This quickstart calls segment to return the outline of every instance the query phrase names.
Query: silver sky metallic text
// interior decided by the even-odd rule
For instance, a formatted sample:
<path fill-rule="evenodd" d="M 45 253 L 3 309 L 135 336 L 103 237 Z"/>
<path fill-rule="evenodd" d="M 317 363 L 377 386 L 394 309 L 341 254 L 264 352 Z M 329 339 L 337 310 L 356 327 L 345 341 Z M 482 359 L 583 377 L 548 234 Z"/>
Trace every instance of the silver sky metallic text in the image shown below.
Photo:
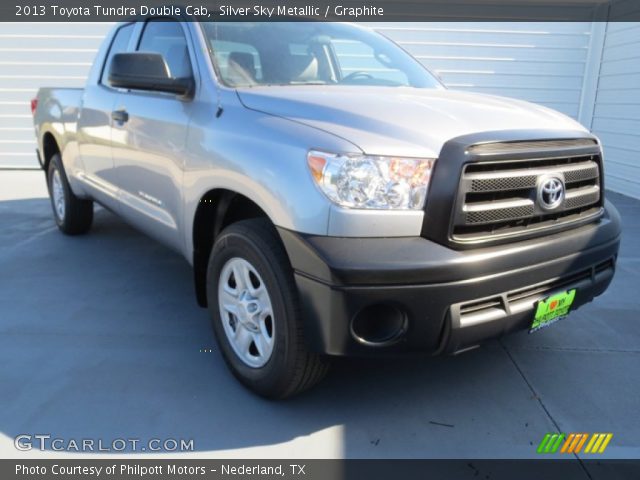
<path fill-rule="evenodd" d="M 330 14 L 340 17 L 351 17 L 356 18 L 364 16 L 382 16 L 384 12 L 383 8 L 370 5 L 356 6 L 349 6 L 337 5 L 333 7 L 321 8 L 313 5 L 295 6 L 280 5 L 271 7 L 267 6 L 259 5 L 239 7 L 228 5 L 221 5 L 216 13 L 221 16 L 244 16 L 265 17 L 270 18 L 275 16 L 284 17 L 326 17 Z"/>

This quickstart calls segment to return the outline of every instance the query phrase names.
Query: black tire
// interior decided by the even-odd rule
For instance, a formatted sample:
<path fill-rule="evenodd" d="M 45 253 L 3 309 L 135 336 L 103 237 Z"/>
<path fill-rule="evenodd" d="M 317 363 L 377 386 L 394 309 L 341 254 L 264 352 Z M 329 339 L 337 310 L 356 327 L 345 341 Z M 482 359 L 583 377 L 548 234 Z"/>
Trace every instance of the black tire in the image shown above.
<path fill-rule="evenodd" d="M 218 237 L 212 249 L 207 272 L 207 298 L 216 340 L 225 361 L 236 378 L 249 389 L 265 398 L 282 399 L 295 395 L 317 384 L 327 373 L 329 365 L 326 358 L 308 351 L 303 335 L 301 312 L 292 269 L 275 228 L 266 219 L 253 219 L 237 222 L 224 229 Z M 223 325 L 218 298 L 218 287 L 220 276 L 227 262 L 237 258 L 247 261 L 261 277 L 270 298 L 273 314 L 273 350 L 265 365 L 258 367 L 251 367 L 234 351 Z"/>
<path fill-rule="evenodd" d="M 48 166 L 47 177 L 47 184 L 55 221 L 59 229 L 64 233 L 68 235 L 79 235 L 88 232 L 91 227 L 93 219 L 93 202 L 90 200 L 81 199 L 76 196 L 71 189 L 59 154 L 54 154 L 51 158 Z M 56 201 L 54 197 L 54 176 L 60 183 L 62 188 L 64 209 L 61 214 L 56 206 Z"/>

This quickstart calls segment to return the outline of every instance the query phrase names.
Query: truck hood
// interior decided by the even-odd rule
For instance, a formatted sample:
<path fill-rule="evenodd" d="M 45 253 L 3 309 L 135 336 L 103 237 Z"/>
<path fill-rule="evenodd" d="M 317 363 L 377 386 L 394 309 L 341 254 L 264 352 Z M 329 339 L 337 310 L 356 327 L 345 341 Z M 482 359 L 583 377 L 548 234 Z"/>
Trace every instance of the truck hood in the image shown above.
<path fill-rule="evenodd" d="M 579 123 L 560 113 L 541 106 L 522 101 L 495 96 L 441 89 L 396 88 L 333 86 L 271 86 L 237 90 L 240 100 L 247 108 L 299 122 L 331 133 L 347 140 L 368 154 L 419 157 L 437 157 L 444 143 L 451 139 L 462 135 L 487 131 L 514 130 L 529 130 L 586 131 Z M 309 148 L 321 148 L 321 145 L 309 145 Z"/>

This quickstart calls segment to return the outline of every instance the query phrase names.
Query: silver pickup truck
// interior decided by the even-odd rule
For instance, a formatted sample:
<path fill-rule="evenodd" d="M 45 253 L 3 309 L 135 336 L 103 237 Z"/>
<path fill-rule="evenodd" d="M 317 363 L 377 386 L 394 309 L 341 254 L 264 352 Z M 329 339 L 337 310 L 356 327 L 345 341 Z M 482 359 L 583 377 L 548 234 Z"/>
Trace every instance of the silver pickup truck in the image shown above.
<path fill-rule="evenodd" d="M 39 158 L 46 175 L 55 220 L 63 233 L 74 235 L 89 231 L 95 201 L 180 253 L 193 265 L 197 302 L 209 310 L 220 351 L 235 376 L 253 391 L 270 398 L 285 398 L 316 384 L 326 373 L 331 356 L 457 353 L 513 331 L 546 327 L 605 291 L 613 277 L 620 236 L 619 214 L 603 197 L 603 156 L 599 140 L 570 118 L 544 107 L 507 98 L 446 90 L 421 64 L 384 36 L 354 25 L 329 23 L 197 23 L 178 18 L 152 18 L 116 26 L 101 47 L 83 90 L 42 88 L 33 103 Z"/>

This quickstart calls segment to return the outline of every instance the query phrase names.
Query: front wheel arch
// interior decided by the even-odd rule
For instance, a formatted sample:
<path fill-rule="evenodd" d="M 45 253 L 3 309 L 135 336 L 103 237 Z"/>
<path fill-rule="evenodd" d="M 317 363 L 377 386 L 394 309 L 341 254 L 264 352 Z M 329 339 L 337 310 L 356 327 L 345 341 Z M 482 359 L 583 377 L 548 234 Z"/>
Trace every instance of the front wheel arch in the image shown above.
<path fill-rule="evenodd" d="M 246 196 L 234 191 L 225 189 L 213 189 L 204 194 L 200 200 L 194 216 L 192 236 L 194 278 L 196 297 L 199 306 L 207 308 L 206 289 L 206 272 L 212 248 L 217 237 L 224 228 L 236 222 L 257 218 L 263 218 L 274 224 L 265 211 L 255 202 Z"/>

